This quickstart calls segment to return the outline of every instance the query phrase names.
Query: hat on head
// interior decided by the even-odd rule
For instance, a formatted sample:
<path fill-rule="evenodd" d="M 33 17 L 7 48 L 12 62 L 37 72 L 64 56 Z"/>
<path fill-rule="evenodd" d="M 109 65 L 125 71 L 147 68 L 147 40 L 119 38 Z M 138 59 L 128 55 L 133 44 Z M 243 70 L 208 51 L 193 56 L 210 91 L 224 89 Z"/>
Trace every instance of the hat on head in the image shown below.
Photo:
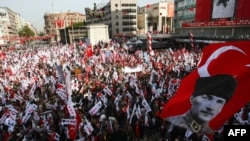
<path fill-rule="evenodd" d="M 237 80 L 231 75 L 223 74 L 219 74 L 217 75 L 206 77 L 202 77 L 197 79 L 194 92 L 193 93 L 193 97 L 205 94 L 206 95 L 212 95 L 223 98 L 224 99 L 227 101 L 231 98 L 234 92 L 237 85 Z"/>

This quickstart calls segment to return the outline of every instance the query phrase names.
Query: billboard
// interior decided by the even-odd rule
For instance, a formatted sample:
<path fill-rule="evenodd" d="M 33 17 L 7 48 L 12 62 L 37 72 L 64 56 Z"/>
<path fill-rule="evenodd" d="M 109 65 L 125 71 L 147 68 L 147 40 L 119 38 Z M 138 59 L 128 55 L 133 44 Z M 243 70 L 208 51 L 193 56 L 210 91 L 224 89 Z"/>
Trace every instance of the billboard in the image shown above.
<path fill-rule="evenodd" d="M 182 23 L 182 27 L 189 27 L 210 26 L 234 26 L 249 25 L 250 17 L 249 11 L 250 0 L 197 0 L 196 3 L 196 9 L 195 18 L 194 22 L 192 22 Z"/>
<path fill-rule="evenodd" d="M 225 20 L 222 19 L 214 21 L 210 21 L 194 22 L 182 23 L 182 27 L 199 27 L 214 26 L 239 26 L 250 25 L 250 20 Z"/>
<path fill-rule="evenodd" d="M 223 18 L 233 18 L 234 16 L 235 6 L 236 0 L 213 0 L 213 6 L 212 15 L 212 19 Z"/>
<path fill-rule="evenodd" d="M 174 3 L 173 2 L 169 2 L 168 5 L 168 16 L 166 17 L 174 17 Z"/>
<path fill-rule="evenodd" d="M 235 17 L 236 19 L 240 20 L 244 19 L 245 20 L 250 19 L 250 15 L 249 13 L 250 9 L 249 11 L 250 0 L 238 0 L 237 3 L 237 5 Z"/>
<path fill-rule="evenodd" d="M 195 21 L 207 21 L 211 20 L 211 10 L 212 0 L 197 0 L 196 3 L 196 10 Z"/>

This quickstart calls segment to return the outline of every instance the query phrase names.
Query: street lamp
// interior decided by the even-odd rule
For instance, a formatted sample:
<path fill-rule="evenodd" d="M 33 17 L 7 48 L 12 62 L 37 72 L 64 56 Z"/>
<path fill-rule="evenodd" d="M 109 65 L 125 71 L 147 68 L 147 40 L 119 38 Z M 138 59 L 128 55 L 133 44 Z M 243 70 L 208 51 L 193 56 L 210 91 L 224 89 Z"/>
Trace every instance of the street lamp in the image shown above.
<path fill-rule="evenodd" d="M 146 9 L 146 28 L 147 26 L 146 30 L 146 34 L 148 32 L 150 27 L 149 26 L 149 18 L 148 14 L 149 8 L 152 6 L 149 4 L 147 4 Z"/>
<path fill-rule="evenodd" d="M 66 23 L 66 18 L 64 18 L 64 26 L 65 24 L 64 29 L 65 41 L 66 46 L 67 44 L 67 40 L 66 29 L 66 25 L 65 21 Z"/>
<path fill-rule="evenodd" d="M 74 43 L 74 35 L 73 22 L 72 20 L 73 18 L 71 20 L 72 33 L 72 43 Z"/>

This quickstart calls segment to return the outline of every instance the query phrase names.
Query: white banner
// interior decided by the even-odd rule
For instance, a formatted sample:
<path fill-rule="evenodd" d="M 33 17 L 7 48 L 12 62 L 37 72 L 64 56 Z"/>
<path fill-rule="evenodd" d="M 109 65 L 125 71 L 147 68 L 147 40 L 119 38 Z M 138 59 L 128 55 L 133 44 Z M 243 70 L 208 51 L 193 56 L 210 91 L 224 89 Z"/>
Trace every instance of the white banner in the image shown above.
<path fill-rule="evenodd" d="M 64 85 L 65 81 L 63 74 L 63 66 L 61 65 L 57 65 L 59 66 L 56 66 L 57 73 L 60 81 L 61 81 Z"/>
<path fill-rule="evenodd" d="M 3 124 L 5 120 L 8 116 L 5 114 L 7 113 L 3 114 L 1 118 L 0 119 L 0 124 Z"/>
<path fill-rule="evenodd" d="M 35 82 L 32 87 L 29 94 L 30 98 L 34 99 L 32 98 L 34 98 L 34 93 L 36 89 L 36 82 Z"/>
<path fill-rule="evenodd" d="M 67 100 L 67 94 L 65 90 L 60 88 L 59 87 L 56 91 L 56 94 L 63 100 Z"/>
<path fill-rule="evenodd" d="M 71 101 L 71 97 L 72 93 L 71 86 L 71 72 L 69 68 L 67 66 L 65 69 L 66 76 L 65 76 L 66 90 L 66 91 L 68 95 L 68 101 L 72 102 Z"/>
<path fill-rule="evenodd" d="M 71 117 L 76 117 L 75 109 L 74 108 L 72 102 L 70 103 L 69 101 L 67 104 L 67 108 L 69 113 Z"/>
<path fill-rule="evenodd" d="M 103 96 L 102 94 L 101 99 L 104 104 L 105 108 L 107 107 L 108 100 L 104 94 Z"/>
<path fill-rule="evenodd" d="M 102 102 L 100 100 L 97 104 L 96 102 L 96 105 L 90 109 L 89 113 L 92 115 L 94 115 L 99 111 L 102 106 Z"/>
<path fill-rule="evenodd" d="M 76 125 L 77 121 L 76 123 L 76 119 L 67 119 L 63 118 L 61 122 L 62 125 Z"/>
<path fill-rule="evenodd" d="M 130 120 L 129 124 L 131 124 L 133 116 L 136 114 L 137 108 L 136 104 L 134 104 L 130 118 Z"/>
<path fill-rule="evenodd" d="M 143 69 L 142 65 L 137 65 L 137 67 L 133 68 L 125 66 L 125 68 L 123 70 L 124 73 L 128 73 L 139 72 L 143 71 Z"/>
<path fill-rule="evenodd" d="M 92 123 L 86 122 L 88 123 L 84 125 L 84 129 L 87 134 L 90 135 L 94 130 L 94 129 L 91 124 Z"/>
<path fill-rule="evenodd" d="M 136 110 L 136 115 L 138 119 L 141 119 L 141 111 L 140 106 L 139 104 Z"/>
<path fill-rule="evenodd" d="M 110 97 L 112 94 L 112 92 L 107 86 L 102 90 L 106 93 L 104 94 L 108 94 Z"/>
<path fill-rule="evenodd" d="M 22 123 L 25 124 L 30 117 L 32 115 L 28 113 L 26 113 L 24 117 L 22 119 Z"/>

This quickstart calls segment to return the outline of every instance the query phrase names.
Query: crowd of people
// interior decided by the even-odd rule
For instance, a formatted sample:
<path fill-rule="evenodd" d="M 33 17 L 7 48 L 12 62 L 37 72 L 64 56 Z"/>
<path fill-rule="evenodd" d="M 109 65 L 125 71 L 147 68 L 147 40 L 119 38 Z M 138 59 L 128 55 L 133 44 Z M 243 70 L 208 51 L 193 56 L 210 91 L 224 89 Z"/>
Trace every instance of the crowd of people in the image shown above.
<path fill-rule="evenodd" d="M 189 74 L 196 67 L 202 52 L 202 47 L 193 49 L 186 49 L 185 45 L 178 45 L 159 50 L 155 50 L 155 56 L 149 56 L 147 52 L 142 50 L 137 50 L 134 52 L 130 52 L 119 43 L 114 41 L 107 43 L 101 41 L 97 44 L 92 46 L 82 43 L 75 45 L 66 45 L 48 46 L 37 48 L 27 48 L 24 50 L 2 50 L 0 54 L 1 61 L 0 94 L 0 140 L 7 141 L 108 141 L 147 141 L 170 140 L 168 141 L 184 140 L 201 141 L 207 139 L 222 140 L 222 132 L 218 131 L 213 137 L 202 133 L 191 133 L 160 118 L 160 114 L 165 104 L 171 99 L 181 82 L 182 78 Z M 245 124 L 250 122 L 246 118 L 250 108 L 249 104 L 241 110 L 229 123 L 232 124 Z"/>

